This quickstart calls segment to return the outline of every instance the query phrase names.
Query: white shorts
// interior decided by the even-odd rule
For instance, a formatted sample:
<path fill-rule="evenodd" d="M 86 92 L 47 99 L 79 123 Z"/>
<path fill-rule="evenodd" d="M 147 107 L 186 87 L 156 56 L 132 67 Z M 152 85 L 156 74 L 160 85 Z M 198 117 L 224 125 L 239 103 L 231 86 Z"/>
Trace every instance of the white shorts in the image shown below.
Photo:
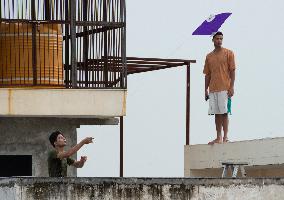
<path fill-rule="evenodd" d="M 209 93 L 209 109 L 208 114 L 210 115 L 219 114 L 223 114 L 228 113 L 228 96 L 227 91 L 222 91 L 220 92 L 215 92 Z"/>

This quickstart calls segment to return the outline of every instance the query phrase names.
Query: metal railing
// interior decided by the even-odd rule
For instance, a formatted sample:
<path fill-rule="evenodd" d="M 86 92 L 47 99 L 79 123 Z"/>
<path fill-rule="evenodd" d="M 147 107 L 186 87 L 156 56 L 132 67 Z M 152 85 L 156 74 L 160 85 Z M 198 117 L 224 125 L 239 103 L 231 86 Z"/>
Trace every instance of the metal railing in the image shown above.
<path fill-rule="evenodd" d="M 39 86 L 61 87 L 72 88 L 127 88 L 126 47 L 126 21 L 125 0 L 0 0 L 0 87 L 16 87 Z M 119 58 L 120 62 L 115 62 L 114 57 Z"/>

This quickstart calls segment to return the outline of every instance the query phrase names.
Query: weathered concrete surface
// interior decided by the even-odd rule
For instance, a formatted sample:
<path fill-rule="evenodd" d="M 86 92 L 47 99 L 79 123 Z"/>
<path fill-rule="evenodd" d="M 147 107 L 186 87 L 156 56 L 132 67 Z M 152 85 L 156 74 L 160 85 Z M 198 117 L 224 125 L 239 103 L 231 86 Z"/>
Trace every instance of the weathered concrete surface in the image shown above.
<path fill-rule="evenodd" d="M 184 151 L 184 171 L 185 177 L 220 177 L 222 173 L 222 167 L 221 163 L 225 161 L 236 162 L 247 162 L 249 166 L 245 167 L 248 177 L 284 177 L 284 138 L 267 138 L 265 139 L 260 139 L 256 140 L 246 141 L 231 142 L 223 144 L 207 145 L 208 144 L 196 145 L 190 145 L 185 146 Z"/>
<path fill-rule="evenodd" d="M 124 116 L 126 113 L 126 101 L 127 91 L 123 89 L 109 89 L 105 90 L 103 89 L 59 89 L 37 88 L 0 88 L 0 116 L 29 116 L 69 117 L 78 118 L 91 117 L 95 118 L 106 117 L 113 117 Z"/>
<path fill-rule="evenodd" d="M 35 118 L 27 117 L 0 117 L 0 155 L 32 155 L 32 175 L 38 177 L 43 177 L 48 176 L 47 156 L 52 147 L 49 141 L 49 136 L 53 131 L 60 130 L 64 135 L 66 137 L 68 146 L 65 148 L 69 148 L 77 143 L 77 133 L 76 128 L 78 128 L 82 125 L 114 125 L 118 124 L 118 119 L 113 118 L 107 119 L 100 119 L 80 118 L 76 119 L 68 118 L 46 118 L 48 117 L 41 118 L 33 117 Z M 73 177 L 77 175 L 77 170 L 73 167 L 68 167 L 68 176 L 73 176 Z M 72 157 L 76 160 L 76 154 Z"/>
<path fill-rule="evenodd" d="M 284 179 L 279 178 L 269 179 L 203 179 L 169 178 L 67 178 L 63 179 L 49 178 L 11 178 L 9 179 L 0 179 L 0 199 L 11 200 L 32 200 L 36 199 L 45 200 L 86 200 L 90 199 L 109 200 L 129 200 L 133 199 L 148 200 L 237 200 L 284 200 Z"/>
<path fill-rule="evenodd" d="M 68 144 L 67 148 L 76 144 L 77 140 L 77 136 L 76 129 L 79 125 L 74 122 L 74 120 L 50 118 L 0 118 L 0 155 L 32 155 L 32 176 L 48 176 L 47 161 L 47 157 L 48 151 L 52 149 L 52 147 L 49 142 L 49 136 L 53 131 L 58 130 L 62 131 L 67 139 Z M 76 176 L 76 168 L 70 167 L 68 171 L 68 176 Z M 76 158 L 76 155 L 73 156 Z"/>

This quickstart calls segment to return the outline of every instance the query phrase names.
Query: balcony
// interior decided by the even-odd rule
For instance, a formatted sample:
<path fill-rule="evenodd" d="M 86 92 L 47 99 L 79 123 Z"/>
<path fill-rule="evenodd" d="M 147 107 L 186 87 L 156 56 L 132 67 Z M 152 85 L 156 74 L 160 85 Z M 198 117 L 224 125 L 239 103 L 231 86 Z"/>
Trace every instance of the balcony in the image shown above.
<path fill-rule="evenodd" d="M 8 0 L 1 1 L 0 26 L 0 99 L 1 106 L 0 116 L 25 116 L 94 117 L 112 117 L 125 115 L 127 79 L 125 36 L 125 0 L 96 0 L 92 1 L 84 0 L 35 0 L 19 1 L 17 5 Z"/>

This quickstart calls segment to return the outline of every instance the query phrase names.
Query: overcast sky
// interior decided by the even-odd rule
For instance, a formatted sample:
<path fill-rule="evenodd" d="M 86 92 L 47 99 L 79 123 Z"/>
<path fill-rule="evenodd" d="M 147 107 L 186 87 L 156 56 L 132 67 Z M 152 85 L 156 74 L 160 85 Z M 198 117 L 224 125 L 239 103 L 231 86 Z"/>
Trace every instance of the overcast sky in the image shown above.
<path fill-rule="evenodd" d="M 215 137 L 214 117 L 207 115 L 208 103 L 204 101 L 204 78 L 202 71 L 206 54 L 214 48 L 210 36 L 191 36 L 192 32 L 211 14 L 226 12 L 233 12 L 220 29 L 224 34 L 223 46 L 234 51 L 237 66 L 235 88 L 235 95 L 232 101 L 232 116 L 230 116 L 229 139 L 233 141 L 247 140 L 271 137 L 282 137 L 284 133 L 284 81 L 283 77 L 284 71 L 283 61 L 284 53 L 284 0 L 269 1 L 265 0 L 202 0 L 198 1 L 180 0 L 173 1 L 169 0 L 128 0 L 127 5 L 127 56 L 168 58 L 189 59 L 196 59 L 197 63 L 191 66 L 191 144 L 206 144 Z M 125 118 L 124 174 L 128 177 L 183 177 L 184 162 L 185 126 L 185 94 L 186 72 L 184 67 L 128 76 L 127 116 Z M 78 131 L 78 141 L 87 136 L 95 136 L 95 143 L 85 147 L 79 151 L 78 156 L 87 155 L 88 161 L 83 169 L 78 170 L 78 176 L 119 176 L 119 126 L 82 126 Z"/>

